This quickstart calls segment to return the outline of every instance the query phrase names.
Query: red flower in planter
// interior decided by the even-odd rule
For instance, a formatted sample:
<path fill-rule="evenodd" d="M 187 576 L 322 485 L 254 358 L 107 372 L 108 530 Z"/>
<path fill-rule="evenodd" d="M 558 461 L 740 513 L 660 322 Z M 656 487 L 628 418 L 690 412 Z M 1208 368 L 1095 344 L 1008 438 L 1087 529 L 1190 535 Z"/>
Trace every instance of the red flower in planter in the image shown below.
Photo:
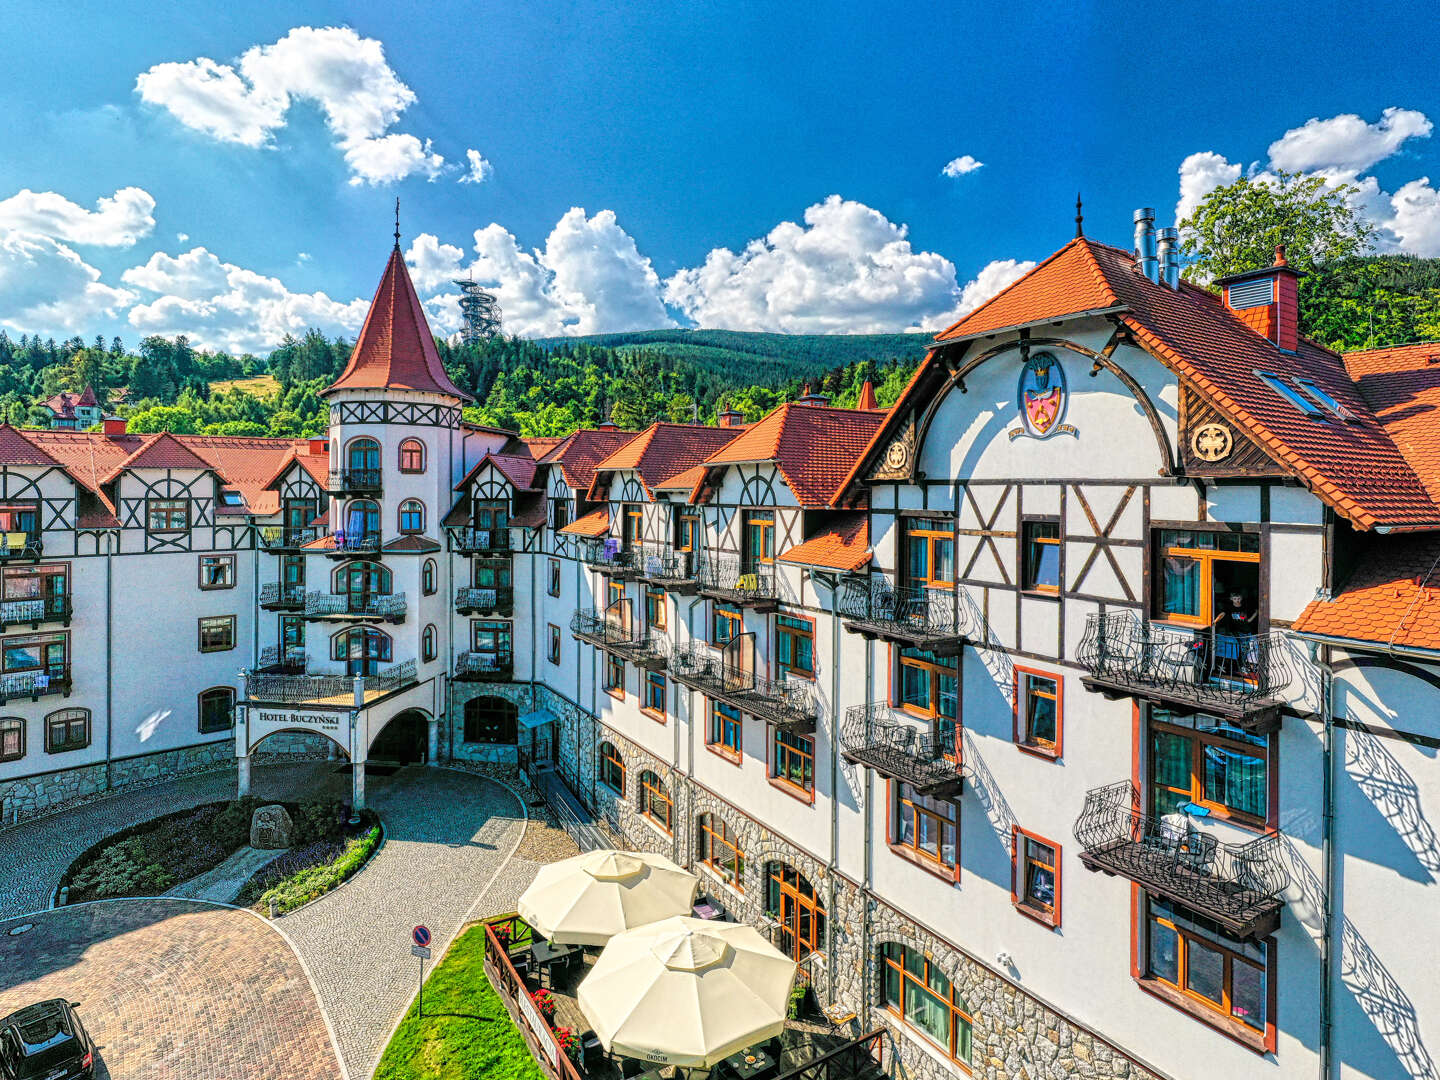
<path fill-rule="evenodd" d="M 582 1045 L 578 1034 L 572 1027 L 562 1026 L 554 1029 L 554 1036 L 560 1048 L 572 1062 L 579 1064 L 582 1054 Z"/>
<path fill-rule="evenodd" d="M 530 993 L 531 1000 L 547 1022 L 553 1020 L 556 1009 L 556 1003 L 550 991 L 545 989 L 538 989 Z"/>

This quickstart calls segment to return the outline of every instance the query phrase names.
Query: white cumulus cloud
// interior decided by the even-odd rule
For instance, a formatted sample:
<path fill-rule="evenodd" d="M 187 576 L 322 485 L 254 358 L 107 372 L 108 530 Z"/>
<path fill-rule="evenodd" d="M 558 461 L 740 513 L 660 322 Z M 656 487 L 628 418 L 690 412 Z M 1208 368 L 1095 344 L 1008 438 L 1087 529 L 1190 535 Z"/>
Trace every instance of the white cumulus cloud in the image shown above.
<path fill-rule="evenodd" d="M 481 183 L 490 177 L 493 173 L 493 165 L 475 149 L 467 149 L 466 154 L 468 165 L 468 171 L 459 179 L 459 183 Z"/>
<path fill-rule="evenodd" d="M 416 136 L 388 130 L 417 98 L 386 62 L 381 41 L 362 37 L 347 27 L 314 28 L 302 25 L 272 44 L 252 46 L 232 66 L 207 58 L 157 64 L 137 77 L 136 88 L 143 101 L 166 110 L 184 125 L 221 141 L 257 148 L 273 145 L 275 133 L 285 126 L 292 102 L 306 101 L 319 108 L 352 173 L 351 183 L 388 183 L 417 173 L 434 179 L 444 160 Z"/>
<path fill-rule="evenodd" d="M 96 210 L 89 210 L 53 191 L 36 192 L 25 188 L 0 203 L 0 229 L 49 237 L 64 243 L 101 246 L 130 247 L 153 230 L 155 201 L 149 193 L 139 187 L 125 187 L 97 200 Z"/>
<path fill-rule="evenodd" d="M 956 178 L 975 171 L 983 167 L 984 163 L 979 161 L 968 153 L 950 160 L 942 169 L 942 174 L 947 177 Z"/>
<path fill-rule="evenodd" d="M 1396 153 L 1407 139 L 1430 136 L 1433 125 L 1423 112 L 1390 106 L 1384 110 L 1378 123 L 1368 123 L 1356 114 L 1344 114 L 1324 119 L 1312 118 L 1303 125 L 1290 130 L 1270 145 L 1268 152 L 1272 167 L 1290 172 L 1336 171 L 1357 174 Z"/>
<path fill-rule="evenodd" d="M 1188 217 L 1203 198 L 1217 188 L 1233 182 L 1239 177 L 1242 166 L 1228 162 L 1221 154 L 1209 151 L 1190 154 L 1182 162 L 1179 169 L 1180 182 L 1179 187 L 1180 196 L 1175 209 L 1175 221 L 1180 221 Z"/>
<path fill-rule="evenodd" d="M 1393 212 L 1386 226 L 1394 235 L 1399 248 L 1405 252 L 1424 257 L 1440 257 L 1440 192 L 1431 186 L 1429 177 L 1421 177 L 1400 187 L 1389 200 Z"/>
<path fill-rule="evenodd" d="M 61 335 L 86 332 L 96 320 L 113 317 L 135 299 L 134 292 L 102 284 L 100 271 L 84 261 L 73 249 L 51 237 L 13 231 L 0 231 L 0 294 L 5 300 L 0 312 L 0 325 L 17 332 Z"/>

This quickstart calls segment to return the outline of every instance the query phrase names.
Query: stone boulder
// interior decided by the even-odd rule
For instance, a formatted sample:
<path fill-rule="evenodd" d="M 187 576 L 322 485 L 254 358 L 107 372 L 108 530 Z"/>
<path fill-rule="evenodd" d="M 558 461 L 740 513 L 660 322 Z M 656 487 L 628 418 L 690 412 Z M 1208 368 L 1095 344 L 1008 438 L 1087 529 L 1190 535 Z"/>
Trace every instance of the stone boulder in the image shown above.
<path fill-rule="evenodd" d="M 289 848 L 292 844 L 293 822 L 285 807 L 277 803 L 257 808 L 253 814 L 250 829 L 250 847 L 263 850 L 275 850 Z"/>

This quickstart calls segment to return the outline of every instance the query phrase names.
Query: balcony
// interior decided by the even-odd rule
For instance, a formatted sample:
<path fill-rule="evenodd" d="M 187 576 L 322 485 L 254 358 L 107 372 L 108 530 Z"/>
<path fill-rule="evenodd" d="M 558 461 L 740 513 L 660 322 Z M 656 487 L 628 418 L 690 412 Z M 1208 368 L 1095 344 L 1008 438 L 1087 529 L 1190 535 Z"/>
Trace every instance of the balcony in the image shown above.
<path fill-rule="evenodd" d="M 296 553 L 325 535 L 324 531 L 316 527 L 293 528 L 283 528 L 279 526 L 261 526 L 258 531 L 260 545 L 265 550 L 274 554 Z"/>
<path fill-rule="evenodd" d="M 307 620 L 313 620 L 398 623 L 404 620 L 406 612 L 406 597 L 403 592 L 390 595 L 367 594 L 361 595 L 344 593 L 334 594 L 313 591 L 305 594 L 303 616 Z"/>
<path fill-rule="evenodd" d="M 462 587 L 457 588 L 455 596 L 455 606 L 457 613 L 464 615 L 480 614 L 485 615 L 511 615 L 513 610 L 513 588 L 509 586 L 499 587 Z"/>
<path fill-rule="evenodd" d="M 354 676 L 343 674 L 277 674 L 257 672 L 245 672 L 245 699 L 252 702 L 297 703 L 324 705 L 355 705 L 357 682 L 361 687 L 364 704 L 368 705 L 383 697 L 417 684 L 418 679 L 415 661 L 411 660 L 368 676 Z"/>
<path fill-rule="evenodd" d="M 262 609 L 270 611 L 290 611 L 303 609 L 305 605 L 305 593 L 303 584 L 273 582 L 262 584 L 258 604 Z"/>
<path fill-rule="evenodd" d="M 885 777 L 910 784 L 922 795 L 950 798 L 960 795 L 963 785 L 963 773 L 958 750 L 953 734 L 947 737 L 936 731 L 921 727 L 921 720 L 894 709 L 886 701 L 848 707 L 840 735 L 843 759 L 871 770 Z"/>
<path fill-rule="evenodd" d="M 624 620 L 591 609 L 573 613 L 570 624 L 572 635 L 578 639 L 599 647 L 643 668 L 655 669 L 664 668 L 669 652 L 669 640 L 659 631 L 638 632 Z"/>
<path fill-rule="evenodd" d="M 39 560 L 43 554 L 43 540 L 38 533 L 13 532 L 9 533 L 0 533 L 0 563 L 11 563 Z"/>
<path fill-rule="evenodd" d="M 589 568 L 623 580 L 638 576 L 639 558 L 639 550 L 635 548 L 624 548 L 618 539 L 610 538 L 601 540 L 590 540 L 584 546 L 583 559 Z"/>
<path fill-rule="evenodd" d="M 330 546 L 320 549 L 328 557 L 339 559 L 374 556 L 381 551 L 381 537 L 379 533 L 348 533 L 341 531 L 336 531 L 328 535 L 331 541 Z"/>
<path fill-rule="evenodd" d="M 680 550 L 667 543 L 644 542 L 639 547 L 636 571 L 636 577 L 640 580 L 682 595 L 687 595 L 698 591 L 702 552 Z"/>
<path fill-rule="evenodd" d="M 1199 913 L 1240 938 L 1265 937 L 1278 928 L 1290 877 L 1283 860 L 1279 833 L 1268 833 L 1246 843 L 1227 843 L 1195 828 L 1189 816 L 1180 813 L 1156 817 L 1139 812 L 1139 794 L 1130 781 L 1122 781 L 1088 792 L 1082 813 L 1074 825 L 1074 835 L 1082 846 L 1080 860 L 1090 870 L 1123 877 L 1152 892 Z"/>
<path fill-rule="evenodd" d="M 712 555 L 699 566 L 699 593 L 706 597 L 747 607 L 760 612 L 772 612 L 778 609 L 777 584 L 774 565 L 746 566 L 737 555 Z"/>
<path fill-rule="evenodd" d="M 72 608 L 72 599 L 69 594 L 0 601 L 0 631 L 15 626 L 27 626 L 37 628 L 44 624 L 57 622 L 68 626 L 71 620 Z"/>
<path fill-rule="evenodd" d="M 511 550 L 509 528 L 481 529 L 470 527 L 451 527 L 446 530 L 449 535 L 452 551 L 463 554 L 485 554 L 489 553 L 508 554 Z"/>
<path fill-rule="evenodd" d="M 819 705 L 812 683 L 799 679 L 772 679 L 756 674 L 751 663 L 738 662 L 730 647 L 751 635 L 741 635 L 720 651 L 700 643 L 692 643 L 675 651 L 670 659 L 670 673 L 677 682 L 758 718 L 799 734 L 808 734 L 814 732 L 819 712 Z"/>
<path fill-rule="evenodd" d="M 452 678 L 457 681 L 480 682 L 509 682 L 513 675 L 513 656 L 509 650 L 489 652 L 465 652 L 457 655 L 452 671 Z"/>
<path fill-rule="evenodd" d="M 266 674 L 304 674 L 308 660 L 308 655 L 304 647 L 271 645 L 261 650 L 258 672 Z"/>
<path fill-rule="evenodd" d="M 42 696 L 58 694 L 68 697 L 71 691 L 71 670 L 69 664 L 54 664 L 42 669 L 0 673 L 0 706 L 13 700 L 26 698 L 36 702 Z"/>
<path fill-rule="evenodd" d="M 1233 637 L 1202 628 L 1194 630 L 1141 620 L 1133 611 L 1090 614 L 1077 653 L 1078 662 L 1091 673 L 1081 678 L 1083 685 L 1110 698 L 1132 697 L 1187 711 L 1201 711 L 1227 718 L 1260 735 L 1276 729 L 1285 696 L 1295 674 L 1291 664 L 1289 644 L 1281 632 Z"/>
<path fill-rule="evenodd" d="M 919 586 L 896 586 L 884 576 L 849 578 L 840 592 L 838 607 L 846 629 L 869 639 L 878 638 L 905 646 L 926 650 L 940 656 L 955 656 L 969 637 L 959 615 L 957 587 L 943 589 Z"/>
<path fill-rule="evenodd" d="M 348 497 L 366 495 L 379 495 L 382 490 L 383 469 L 375 468 L 353 468 L 329 472 L 328 492 L 339 497 Z"/>

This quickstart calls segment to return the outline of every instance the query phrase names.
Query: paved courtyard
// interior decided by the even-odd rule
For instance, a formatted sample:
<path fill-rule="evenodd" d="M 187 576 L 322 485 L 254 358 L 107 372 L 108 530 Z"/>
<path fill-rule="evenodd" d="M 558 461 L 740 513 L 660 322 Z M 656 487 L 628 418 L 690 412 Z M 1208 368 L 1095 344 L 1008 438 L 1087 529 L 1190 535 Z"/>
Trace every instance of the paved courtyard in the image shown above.
<path fill-rule="evenodd" d="M 39 999 L 65 997 L 80 1003 L 80 1014 L 100 1050 L 101 1076 L 122 1080 L 163 1077 L 174 1080 L 331 1080 L 341 1072 L 317 999 L 301 965 L 281 935 L 250 913 L 188 901 L 123 900 L 88 904 L 0 922 L 0 1016 Z M 28 922 L 33 928 L 13 937 L 9 931 Z"/>

